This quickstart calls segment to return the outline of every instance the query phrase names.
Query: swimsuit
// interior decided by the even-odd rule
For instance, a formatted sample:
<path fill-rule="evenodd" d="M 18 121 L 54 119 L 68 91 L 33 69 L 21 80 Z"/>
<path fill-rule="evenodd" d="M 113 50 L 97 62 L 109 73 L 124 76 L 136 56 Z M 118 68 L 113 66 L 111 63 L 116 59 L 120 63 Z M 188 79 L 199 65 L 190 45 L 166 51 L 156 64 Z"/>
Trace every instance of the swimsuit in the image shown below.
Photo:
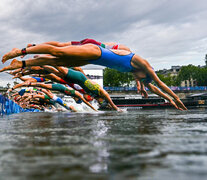
<path fill-rule="evenodd" d="M 25 92 L 30 92 L 30 90 L 28 89 L 22 89 L 17 93 L 21 96 L 23 96 Z"/>
<path fill-rule="evenodd" d="M 70 90 L 64 86 L 60 84 L 52 84 L 52 90 L 56 90 L 71 96 L 74 97 L 76 97 L 75 92 L 75 90 Z"/>
<path fill-rule="evenodd" d="M 92 96 L 97 95 L 95 96 L 100 96 L 100 87 L 97 83 L 95 84 L 94 84 L 89 80 L 86 78 L 84 74 L 79 71 L 76 71 L 72 69 L 68 69 L 68 72 L 66 76 L 65 75 L 65 80 L 66 82 L 75 83 L 81 86 L 88 94 Z"/>
<path fill-rule="evenodd" d="M 38 82 L 42 82 L 46 81 L 46 79 L 41 77 L 31 77 L 34 79 Z"/>
<path fill-rule="evenodd" d="M 80 45 L 89 44 L 89 43 L 101 46 L 105 48 L 105 45 L 100 42 L 97 41 L 93 39 L 87 39 L 89 38 L 85 39 L 84 39 L 80 41 L 71 41 L 71 44 L 74 45 Z"/>
<path fill-rule="evenodd" d="M 119 45 L 118 44 L 112 45 L 106 45 L 93 39 L 83 39 L 85 40 L 77 41 L 71 41 L 71 45 L 82 45 L 91 43 L 92 44 L 98 45 L 104 48 L 109 49 L 118 49 Z"/>
<path fill-rule="evenodd" d="M 146 83 L 151 83 L 152 81 L 152 79 L 149 74 L 146 74 L 146 78 L 143 78 L 139 81 Z"/>
<path fill-rule="evenodd" d="M 48 95 L 44 95 L 44 99 L 46 100 L 50 100 L 51 99 Z"/>
<path fill-rule="evenodd" d="M 66 103 L 63 102 L 63 100 L 55 95 L 54 95 L 52 99 L 48 96 L 46 95 L 44 96 L 45 100 L 49 100 L 51 102 L 49 103 L 55 104 L 55 102 L 56 102 L 67 109 L 67 110 L 71 110 L 70 107 L 68 107 Z"/>
<path fill-rule="evenodd" d="M 132 57 L 134 56 L 134 53 L 131 53 L 127 55 L 119 55 L 110 50 L 102 48 L 101 46 L 97 46 L 101 49 L 101 56 L 97 59 L 93 60 L 89 60 L 90 63 L 93 64 L 105 66 L 110 68 L 115 69 L 122 72 L 132 72 L 134 69 L 131 64 Z"/>
<path fill-rule="evenodd" d="M 141 79 L 140 81 L 143 82 L 147 83 L 151 83 L 152 81 L 152 80 L 151 76 L 147 73 L 146 72 L 146 77 Z M 152 69 L 154 70 L 153 66 Z"/>
<path fill-rule="evenodd" d="M 62 79 L 60 79 L 60 83 L 63 84 L 69 85 L 71 87 L 77 91 L 78 91 L 83 94 L 87 93 L 82 89 L 83 88 L 78 85 L 79 84 L 71 83 L 70 83 Z"/>

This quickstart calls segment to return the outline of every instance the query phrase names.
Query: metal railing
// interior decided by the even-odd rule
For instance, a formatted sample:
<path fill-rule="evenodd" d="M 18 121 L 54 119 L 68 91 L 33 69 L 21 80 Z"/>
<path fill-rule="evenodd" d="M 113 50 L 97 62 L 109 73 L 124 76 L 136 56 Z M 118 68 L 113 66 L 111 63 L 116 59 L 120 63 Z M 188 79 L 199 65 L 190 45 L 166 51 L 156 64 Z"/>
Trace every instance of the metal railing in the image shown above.
<path fill-rule="evenodd" d="M 169 87 L 171 90 L 176 91 L 205 91 L 207 90 L 207 86 L 202 86 L 190 87 L 186 87 L 172 86 L 174 87 Z M 135 91 L 138 89 L 135 87 L 105 87 L 103 88 L 107 91 Z M 148 90 L 148 88 L 145 89 Z"/>

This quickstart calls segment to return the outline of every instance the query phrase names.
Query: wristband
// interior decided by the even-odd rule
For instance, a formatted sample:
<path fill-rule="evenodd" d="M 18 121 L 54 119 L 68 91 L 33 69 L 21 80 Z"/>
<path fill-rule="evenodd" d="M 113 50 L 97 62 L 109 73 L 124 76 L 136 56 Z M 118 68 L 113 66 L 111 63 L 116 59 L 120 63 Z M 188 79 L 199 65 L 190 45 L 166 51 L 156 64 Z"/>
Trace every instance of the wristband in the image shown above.
<path fill-rule="evenodd" d="M 26 55 L 27 54 L 26 49 L 27 48 L 23 48 L 21 51 L 22 55 Z"/>
<path fill-rule="evenodd" d="M 22 62 L 22 68 L 24 69 L 26 67 L 26 63 L 24 59 Z"/>

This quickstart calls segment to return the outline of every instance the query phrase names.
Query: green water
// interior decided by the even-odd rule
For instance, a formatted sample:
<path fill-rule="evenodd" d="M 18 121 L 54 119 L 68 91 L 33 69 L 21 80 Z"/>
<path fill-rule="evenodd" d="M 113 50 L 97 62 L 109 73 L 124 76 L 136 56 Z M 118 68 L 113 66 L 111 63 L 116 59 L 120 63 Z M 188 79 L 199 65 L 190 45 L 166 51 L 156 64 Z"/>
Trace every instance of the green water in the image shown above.
<path fill-rule="evenodd" d="M 136 110 L 123 113 L 112 112 L 88 113 L 23 113 L 0 117 L 0 179 L 5 180 L 15 180 L 68 179 L 120 179 L 166 180 L 177 179 L 196 180 L 207 178 L 207 110 L 203 109 L 184 111 L 173 110 Z"/>

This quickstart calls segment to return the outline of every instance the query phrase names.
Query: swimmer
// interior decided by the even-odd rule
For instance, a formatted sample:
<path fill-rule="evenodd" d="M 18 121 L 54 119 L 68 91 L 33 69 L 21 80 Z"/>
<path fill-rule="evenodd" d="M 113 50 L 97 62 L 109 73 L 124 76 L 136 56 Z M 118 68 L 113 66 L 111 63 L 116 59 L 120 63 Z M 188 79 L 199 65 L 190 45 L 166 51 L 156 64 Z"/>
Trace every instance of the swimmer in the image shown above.
<path fill-rule="evenodd" d="M 93 97 L 86 93 L 84 89 L 80 86 L 78 84 L 72 83 L 66 81 L 60 77 L 56 76 L 55 74 L 51 73 L 52 74 L 42 75 L 40 76 L 43 77 L 44 77 L 48 79 L 58 83 L 67 85 L 77 91 L 81 93 L 82 95 L 83 93 L 83 97 L 88 101 L 92 101 L 93 99 Z"/>
<path fill-rule="evenodd" d="M 73 45 L 77 45 L 92 44 L 98 45 L 104 48 L 109 49 L 114 49 L 130 51 L 131 52 L 130 48 L 127 47 L 127 46 L 113 42 L 102 43 L 97 41 L 96 40 L 87 38 L 80 41 L 75 41 L 65 42 L 58 42 L 56 41 L 46 42 L 42 44 L 47 44 L 52 45 L 57 47 L 61 47 Z M 137 92 L 139 93 L 146 98 L 148 98 L 148 94 L 146 90 L 145 89 L 143 82 L 141 82 L 135 78 L 137 86 Z M 36 46 L 35 44 L 28 44 L 27 47 Z M 25 55 L 20 56 L 23 58 L 24 56 Z M 84 75 L 85 75 L 83 71 L 81 71 Z M 77 70 L 77 68 L 73 70 Z M 37 55 L 36 56 L 37 58 Z"/>
<path fill-rule="evenodd" d="M 56 74 L 59 74 L 57 75 L 61 76 L 61 73 L 57 73 L 59 72 L 54 68 L 50 66 L 46 66 L 48 67 L 46 68 L 45 67 L 44 65 L 41 69 L 42 72 L 42 69 L 43 69 L 48 72 L 46 73 L 45 73 L 41 75 L 40 76 L 41 71 L 40 73 L 38 70 L 35 70 L 36 73 L 38 73 L 40 74 L 34 74 L 33 76 L 39 76 L 38 78 L 47 80 L 51 80 L 58 83 L 70 85 L 68 86 L 71 87 L 75 90 L 81 93 L 87 101 L 92 101 L 93 99 L 93 97 L 92 97 L 84 91 L 84 89 L 77 84 L 73 83 L 67 82 L 61 78 L 55 75 Z M 22 79 L 21 76 L 22 78 L 23 73 L 19 73 L 13 77 L 13 79 L 18 77 L 18 78 Z M 29 74 L 34 73 L 34 70 L 30 70 L 25 73 L 24 74 L 25 75 L 31 75 Z M 54 74 L 50 73 L 49 75 L 49 73 L 46 69 L 51 69 L 49 70 L 54 73 L 56 73 Z M 81 68 L 77 67 L 73 68 L 75 69 L 82 70 Z M 15 89 L 13 86 L 13 88 L 8 91 L 11 91 Z M 55 71 L 57 72 L 54 72 Z M 42 81 L 43 83 L 43 80 Z"/>
<path fill-rule="evenodd" d="M 50 72 L 53 74 L 43 75 L 42 76 L 52 80 L 63 84 L 67 84 L 76 90 L 76 89 L 80 89 L 78 90 L 86 96 L 83 96 L 87 99 L 91 99 L 91 96 L 94 97 L 101 97 L 108 100 L 106 101 L 110 102 L 113 100 L 111 100 L 109 95 L 99 84 L 92 81 L 85 75 L 82 69 L 83 68 L 78 67 L 72 68 L 56 67 L 56 68 L 49 66 L 42 66 L 45 68 Z M 93 87 L 87 87 L 87 84 L 91 84 L 89 85 Z M 112 107 L 114 107 L 114 104 L 111 104 Z M 116 107 L 113 109 L 117 109 Z M 89 96 L 90 94 L 90 97 L 87 96 Z"/>
<path fill-rule="evenodd" d="M 11 97 L 19 95 L 22 96 L 26 93 L 30 93 L 32 91 L 29 89 L 21 89 L 21 90 L 11 95 L 13 96 Z"/>
<path fill-rule="evenodd" d="M 136 80 L 143 81 L 144 85 L 148 87 L 150 91 L 162 97 L 167 100 L 176 108 L 182 110 L 188 110 L 176 94 L 164 83 L 160 80 L 148 62 L 148 61 L 135 54 L 125 50 L 109 50 L 93 44 L 88 44 L 84 45 L 57 47 L 52 45 L 46 44 L 40 44 L 38 45 L 21 49 L 16 48 L 11 51 L 3 56 L 2 61 L 3 63 L 10 59 L 21 55 L 30 54 L 49 54 L 52 56 L 42 56 L 24 61 L 13 60 L 10 65 L 1 69 L 0 72 L 6 71 L 28 66 L 50 65 L 55 66 L 64 66 L 68 67 L 81 66 L 89 64 L 93 64 L 100 65 L 115 69 L 122 72 L 132 72 L 134 75 Z M 155 82 L 162 91 L 160 91 L 157 87 L 151 84 L 151 79 Z M 162 92 L 163 91 L 172 97 L 172 99 Z"/>
<path fill-rule="evenodd" d="M 49 80 L 42 77 L 30 77 L 32 78 L 28 77 L 30 78 L 23 77 L 19 77 L 19 79 L 20 79 L 25 82 L 16 85 L 8 91 L 13 91 L 13 90 L 18 88 L 24 86 L 24 84 L 27 84 L 31 82 L 46 82 L 44 81 Z"/>
<path fill-rule="evenodd" d="M 75 89 L 79 89 L 80 92 L 84 94 L 84 98 L 87 100 L 91 100 L 92 98 L 90 97 L 95 97 L 99 102 L 100 97 L 104 98 L 111 106 L 109 107 L 113 107 L 113 109 L 120 111 L 115 104 L 114 104 L 109 95 L 100 85 L 94 82 L 87 78 L 88 77 L 81 72 L 83 72 L 82 68 L 76 68 L 78 67 L 71 69 L 72 68 L 56 67 L 56 68 L 48 66 L 43 66 L 47 71 L 55 73 L 53 74 L 43 75 L 43 76 L 56 82 L 62 83 L 63 84 L 67 84 Z M 81 89 L 76 87 L 78 86 L 77 85 L 82 87 Z M 74 70 L 72 69 L 76 69 L 79 71 Z"/>
<path fill-rule="evenodd" d="M 110 105 L 113 109 L 120 111 L 120 109 L 114 104 L 109 95 L 98 83 L 94 82 L 89 79 L 81 72 L 82 69 L 79 71 L 74 70 L 70 68 L 58 67 L 55 68 L 59 71 L 57 72 L 54 70 L 53 72 L 61 77 L 65 82 L 78 84 L 78 85 L 82 87 L 85 92 L 96 99 L 97 100 L 101 98 L 105 99 Z M 55 76 L 52 77 L 55 78 Z"/>
<path fill-rule="evenodd" d="M 109 49 L 117 49 L 131 51 L 128 47 L 122 44 L 118 44 L 114 42 L 104 42 L 104 43 L 97 41 L 93 39 L 85 38 L 87 39 L 84 39 L 80 41 L 76 41 L 62 42 L 52 41 L 43 43 L 43 44 L 47 44 L 52 45 L 58 47 L 62 47 L 74 45 L 78 45 L 93 44 L 98 45 L 104 48 Z M 27 47 L 36 46 L 36 44 L 28 44 Z"/>
<path fill-rule="evenodd" d="M 76 102 L 77 103 L 81 103 L 82 101 L 91 108 L 95 111 L 97 111 L 89 102 L 85 100 L 79 92 L 74 90 L 71 88 L 66 87 L 60 84 L 50 84 L 38 83 L 30 82 L 28 83 L 23 84 L 20 86 L 24 86 L 41 87 L 47 89 L 59 91 L 69 96 L 73 97 Z"/>
<path fill-rule="evenodd" d="M 67 84 L 75 89 L 77 85 L 83 88 L 81 91 L 84 95 L 84 98 L 88 100 L 91 100 L 91 97 L 93 97 L 98 100 L 101 96 L 103 98 L 111 105 L 112 109 L 114 109 L 120 111 L 115 104 L 114 104 L 109 95 L 99 84 L 94 82 L 89 79 L 88 79 L 86 75 L 81 72 L 83 72 L 82 68 L 76 68 L 70 69 L 72 68 L 56 67 L 56 68 L 48 66 L 42 66 L 48 69 L 47 70 L 54 73 L 55 74 L 43 75 L 43 76 L 56 82 L 59 82 L 63 84 Z M 78 69 L 78 71 L 77 71 L 73 69 Z"/>
<path fill-rule="evenodd" d="M 72 105 L 68 106 L 60 97 L 58 97 L 51 92 L 51 91 L 43 89 L 40 90 L 46 94 L 44 95 L 32 95 L 29 97 L 33 99 L 38 98 L 40 98 L 46 100 L 51 100 L 59 104 L 68 110 L 70 110 L 74 112 L 78 112 L 77 111 Z"/>

